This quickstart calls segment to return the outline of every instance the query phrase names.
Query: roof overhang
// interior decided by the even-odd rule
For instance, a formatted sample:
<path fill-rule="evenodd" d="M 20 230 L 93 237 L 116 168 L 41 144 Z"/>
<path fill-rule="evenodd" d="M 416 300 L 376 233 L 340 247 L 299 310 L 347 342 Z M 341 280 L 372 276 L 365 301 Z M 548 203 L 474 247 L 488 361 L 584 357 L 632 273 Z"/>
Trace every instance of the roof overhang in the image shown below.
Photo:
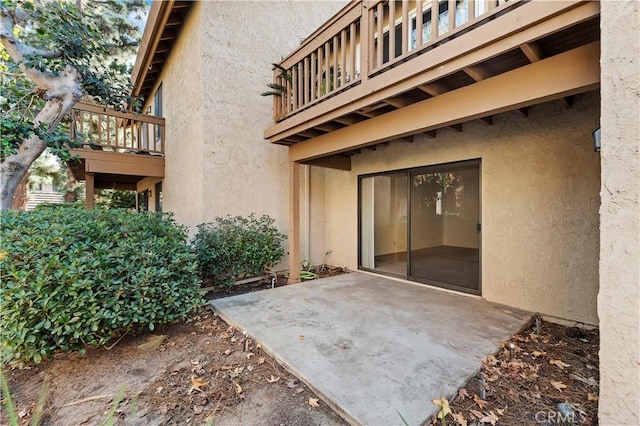
<path fill-rule="evenodd" d="M 193 3 L 189 1 L 170 1 L 153 1 L 151 7 L 138 52 L 131 78 L 134 88 L 132 92 L 133 96 L 141 96 L 148 99 L 161 74 L 162 70 L 177 39 L 185 19 Z"/>

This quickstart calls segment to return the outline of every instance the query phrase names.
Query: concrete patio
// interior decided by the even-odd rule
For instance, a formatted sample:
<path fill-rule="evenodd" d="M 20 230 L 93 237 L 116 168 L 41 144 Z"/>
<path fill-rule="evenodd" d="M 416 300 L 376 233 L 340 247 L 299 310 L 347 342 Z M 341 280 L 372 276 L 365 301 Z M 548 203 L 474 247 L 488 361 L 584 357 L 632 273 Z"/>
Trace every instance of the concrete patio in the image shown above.
<path fill-rule="evenodd" d="M 257 340 L 289 370 L 310 386 L 328 404 L 352 424 L 375 425 L 403 424 L 398 412 L 412 425 L 420 424 L 438 409 L 430 400 L 451 395 L 480 369 L 482 358 L 497 350 L 499 342 L 521 329 L 531 317 L 531 313 L 487 302 L 479 298 L 445 292 L 425 286 L 364 273 L 352 273 L 334 277 L 211 301 L 213 308 L 221 317 Z"/>

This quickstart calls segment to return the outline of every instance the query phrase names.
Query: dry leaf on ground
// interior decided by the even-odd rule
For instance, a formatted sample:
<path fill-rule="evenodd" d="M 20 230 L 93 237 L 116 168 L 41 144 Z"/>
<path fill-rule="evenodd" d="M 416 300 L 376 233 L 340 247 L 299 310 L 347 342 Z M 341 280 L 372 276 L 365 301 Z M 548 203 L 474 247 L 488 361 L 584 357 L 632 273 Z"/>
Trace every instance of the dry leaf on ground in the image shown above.
<path fill-rule="evenodd" d="M 480 419 L 480 423 L 489 423 L 493 426 L 495 426 L 497 421 L 499 420 L 499 417 L 493 412 L 495 411 L 491 411 L 486 415 Z"/>
<path fill-rule="evenodd" d="M 598 401 L 598 396 L 592 393 L 588 393 L 587 396 L 588 401 Z"/>
<path fill-rule="evenodd" d="M 437 418 L 440 419 L 444 419 L 448 414 L 452 414 L 452 412 L 450 408 L 449 403 L 446 397 L 442 396 L 441 398 L 432 400 L 432 402 L 440 407 L 440 411 L 438 413 Z"/>
<path fill-rule="evenodd" d="M 478 395 L 474 394 L 473 399 L 474 401 L 478 406 L 481 410 L 485 408 L 484 407 L 487 403 L 487 402 L 479 398 Z"/>
<path fill-rule="evenodd" d="M 550 381 L 551 384 L 556 390 L 561 391 L 566 388 L 568 387 L 560 381 Z"/>
<path fill-rule="evenodd" d="M 291 380 L 287 382 L 286 385 L 289 389 L 292 389 L 298 386 L 298 384 L 296 380 Z"/>
<path fill-rule="evenodd" d="M 571 365 L 563 362 L 564 361 L 558 360 L 551 360 L 550 359 L 549 364 L 555 365 L 561 369 L 563 369 L 570 366 Z"/>
<path fill-rule="evenodd" d="M 458 390 L 457 401 L 461 401 L 465 399 L 465 398 L 469 398 L 470 396 L 467 390 L 463 387 Z"/>
<path fill-rule="evenodd" d="M 319 407 L 318 399 L 316 398 L 309 398 L 308 403 L 311 407 L 315 408 Z"/>
<path fill-rule="evenodd" d="M 280 379 L 280 377 L 276 377 L 272 375 L 266 380 L 270 383 L 275 383 L 279 381 Z"/>
<path fill-rule="evenodd" d="M 237 394 L 241 394 L 243 391 L 243 389 L 241 385 L 235 382 L 233 382 L 236 388 L 236 392 Z"/>
<path fill-rule="evenodd" d="M 458 425 L 463 426 L 467 426 L 467 421 L 462 413 L 455 413 L 457 414 L 452 414 L 452 416 L 454 420 Z"/>
<path fill-rule="evenodd" d="M 192 377 L 191 379 L 192 385 L 189 391 L 190 392 L 192 391 L 203 392 L 202 388 L 207 387 L 209 384 L 207 382 L 200 378 Z"/>
<path fill-rule="evenodd" d="M 260 357 L 259 359 L 258 357 L 258 364 L 260 365 L 264 363 L 265 362 L 265 358 L 264 357 Z"/>
<path fill-rule="evenodd" d="M 480 411 L 476 410 L 469 410 L 469 413 L 478 419 L 480 419 L 484 417 L 484 416 Z"/>

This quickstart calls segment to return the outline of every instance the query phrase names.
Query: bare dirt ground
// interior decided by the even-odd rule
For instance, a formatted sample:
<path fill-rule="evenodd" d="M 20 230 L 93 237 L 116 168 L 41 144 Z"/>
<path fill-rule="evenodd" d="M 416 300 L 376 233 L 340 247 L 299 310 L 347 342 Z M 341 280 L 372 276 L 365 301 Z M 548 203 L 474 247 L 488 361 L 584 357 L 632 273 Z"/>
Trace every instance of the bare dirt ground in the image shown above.
<path fill-rule="evenodd" d="M 215 315 L 208 308 L 204 308 L 187 322 L 164 327 L 152 334 L 126 336 L 111 349 L 90 347 L 85 355 L 63 354 L 30 369 L 5 371 L 22 424 L 28 424 L 42 388 L 46 385 L 47 395 L 43 425 L 101 425 L 114 408 L 115 424 L 130 425 L 345 425 L 344 421 L 293 376 L 289 374 L 261 349 L 259 342 L 250 341 Z M 426 423 L 454 425 L 560 425 L 557 403 L 570 403 L 578 424 L 597 425 L 598 361 L 598 331 L 588 331 L 542 322 L 539 335 L 529 329 L 502 343 L 502 350 L 488 357 L 480 374 L 469 381 L 452 401 L 436 400 L 436 405 L 441 405 L 445 420 L 434 418 Z M 248 291 L 270 288 L 271 284 L 259 283 L 241 290 Z M 282 276 L 276 285 L 285 284 Z M 229 295 L 225 289 L 218 296 Z"/>
<path fill-rule="evenodd" d="M 539 331 L 534 327 L 515 335 L 508 341 L 501 344 L 502 349 L 496 354 L 488 356 L 478 377 L 472 378 L 459 392 L 453 402 L 435 401 L 436 405 L 448 405 L 449 414 L 444 417 L 449 424 L 468 425 L 498 424 L 503 425 L 549 425 L 566 424 L 597 425 L 599 366 L 598 361 L 599 339 L 598 331 L 567 327 L 547 322 L 541 322 Z M 441 420 L 434 418 L 432 424 L 440 424 Z M 557 404 L 566 404 L 561 410 Z"/>
<path fill-rule="evenodd" d="M 6 371 L 13 398 L 23 424 L 28 424 L 42 386 L 47 386 L 47 401 L 43 425 L 101 425 L 116 404 L 116 424 L 137 425 L 181 425 L 185 424 L 244 425 L 344 425 L 343 421 L 305 386 L 285 371 L 271 358 L 263 353 L 258 343 L 246 341 L 243 335 L 218 318 L 206 307 L 201 312 L 186 323 L 166 327 L 155 334 L 126 337 L 110 350 L 103 348 L 88 349 L 86 355 L 66 354 L 27 370 Z M 121 402 L 117 402 L 119 392 L 124 392 Z"/>

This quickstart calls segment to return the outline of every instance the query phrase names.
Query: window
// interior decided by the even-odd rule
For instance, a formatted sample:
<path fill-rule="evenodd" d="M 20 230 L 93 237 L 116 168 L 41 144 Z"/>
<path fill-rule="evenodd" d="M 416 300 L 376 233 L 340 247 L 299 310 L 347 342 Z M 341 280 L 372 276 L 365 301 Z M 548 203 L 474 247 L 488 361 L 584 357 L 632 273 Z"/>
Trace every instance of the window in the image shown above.
<path fill-rule="evenodd" d="M 144 212 L 149 210 L 149 190 L 146 190 L 139 193 L 138 194 L 137 198 L 138 200 L 137 207 L 138 212 Z"/>
<path fill-rule="evenodd" d="M 155 195 L 156 193 L 155 200 L 155 211 L 157 212 L 161 212 L 162 210 L 162 196 L 163 198 L 162 182 L 159 182 L 155 184 Z"/>

